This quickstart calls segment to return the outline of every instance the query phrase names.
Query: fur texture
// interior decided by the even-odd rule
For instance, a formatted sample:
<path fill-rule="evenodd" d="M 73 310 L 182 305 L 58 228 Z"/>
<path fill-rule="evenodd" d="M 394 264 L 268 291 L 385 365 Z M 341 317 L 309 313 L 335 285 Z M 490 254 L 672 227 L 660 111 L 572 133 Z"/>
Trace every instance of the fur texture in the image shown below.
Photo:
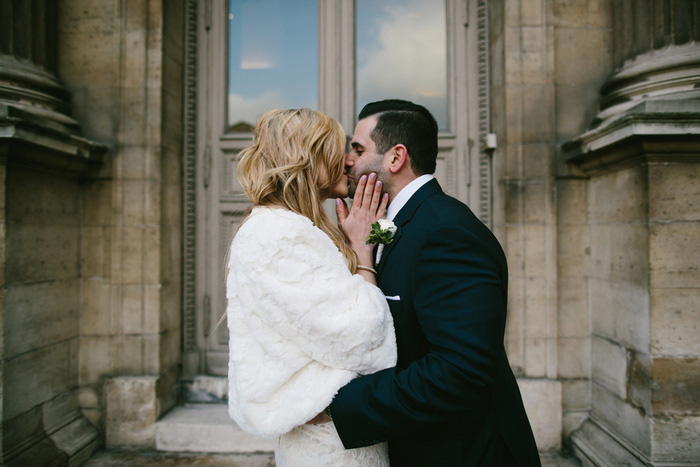
<path fill-rule="evenodd" d="M 384 295 L 377 287 L 350 273 L 341 254 L 327 235 L 313 225 L 309 219 L 286 210 L 257 207 L 239 230 L 231 246 L 227 284 L 229 341 L 229 414 L 247 432 L 267 437 L 278 436 L 311 419 L 327 407 L 339 389 L 359 374 L 369 374 L 395 365 L 397 353 L 393 323 Z"/>

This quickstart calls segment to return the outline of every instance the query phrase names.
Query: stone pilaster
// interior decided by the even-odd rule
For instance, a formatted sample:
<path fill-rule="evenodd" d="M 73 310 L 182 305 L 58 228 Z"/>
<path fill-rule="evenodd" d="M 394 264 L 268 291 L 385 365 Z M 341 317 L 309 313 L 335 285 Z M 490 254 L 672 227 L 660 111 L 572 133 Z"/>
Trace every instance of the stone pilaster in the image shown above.
<path fill-rule="evenodd" d="M 700 280 L 695 252 L 700 241 L 700 211 L 697 205 L 700 174 L 700 93 L 696 89 L 700 83 L 700 52 L 698 42 L 646 52 L 630 61 L 607 82 L 597 126 L 564 146 L 565 157 L 574 171 L 588 176 L 588 234 L 590 241 L 590 266 L 587 273 L 592 323 L 592 406 L 589 418 L 572 436 L 574 450 L 585 465 L 695 465 L 700 457 L 700 406 L 696 400 L 700 385 L 700 348 L 696 342 L 700 321 L 696 306 L 700 298 Z"/>
<path fill-rule="evenodd" d="M 77 121 L 70 116 L 70 95 L 55 75 L 55 1 L 5 1 L 0 4 L 0 331 L 3 337 L 0 347 L 0 397 L 2 404 L 0 463 L 10 466 L 17 465 L 79 464 L 85 461 L 100 443 L 98 431 L 81 415 L 78 405 L 78 372 L 77 349 L 78 343 L 80 178 L 101 164 L 106 148 L 82 136 Z"/>

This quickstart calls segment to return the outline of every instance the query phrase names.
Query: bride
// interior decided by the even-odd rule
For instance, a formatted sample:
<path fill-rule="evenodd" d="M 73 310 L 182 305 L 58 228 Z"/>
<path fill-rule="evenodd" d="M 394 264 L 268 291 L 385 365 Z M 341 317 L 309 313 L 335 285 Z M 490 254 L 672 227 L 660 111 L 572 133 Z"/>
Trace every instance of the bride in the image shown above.
<path fill-rule="evenodd" d="M 348 218 L 343 221 L 344 236 L 324 212 L 321 202 L 328 197 L 343 198 L 348 195 L 348 180 L 344 172 L 344 132 L 339 123 L 325 114 L 307 109 L 270 111 L 257 120 L 253 145 L 241 152 L 237 175 L 246 195 L 254 205 L 236 234 L 230 246 L 226 284 L 228 302 L 227 315 L 230 333 L 229 386 L 229 413 L 242 429 L 251 433 L 277 439 L 275 457 L 278 466 L 307 466 L 330 465 L 385 466 L 389 464 L 386 443 L 345 451 L 332 423 L 305 424 L 328 406 L 339 388 L 357 376 L 394 366 L 396 362 L 396 345 L 392 318 L 382 292 L 377 288 L 372 256 L 372 246 L 365 243 L 371 223 L 382 217 L 387 203 L 387 196 L 381 196 L 381 182 L 364 179 L 360 181 Z"/>

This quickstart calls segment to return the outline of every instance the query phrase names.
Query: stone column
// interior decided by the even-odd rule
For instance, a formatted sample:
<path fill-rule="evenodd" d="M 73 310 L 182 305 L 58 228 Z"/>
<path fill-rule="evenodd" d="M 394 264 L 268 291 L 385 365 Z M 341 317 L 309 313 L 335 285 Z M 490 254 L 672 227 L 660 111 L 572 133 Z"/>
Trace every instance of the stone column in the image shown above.
<path fill-rule="evenodd" d="M 573 449 L 585 465 L 695 465 L 700 458 L 700 404 L 696 395 L 700 392 L 700 346 L 697 338 L 700 321 L 696 306 L 700 299 L 697 247 L 700 242 L 700 183 L 700 6 L 697 2 L 621 0 L 614 2 L 615 43 L 614 54 L 621 67 L 603 86 L 600 109 L 591 129 L 564 145 L 564 157 L 574 171 L 588 177 L 588 234 L 590 241 L 590 262 L 587 277 L 592 328 L 592 384 L 590 417 L 572 436 Z"/>
<path fill-rule="evenodd" d="M 106 151 L 104 147 L 81 136 L 78 122 L 70 116 L 70 95 L 56 77 L 56 1 L 0 1 L 0 336 L 0 375 L 1 429 L 0 462 L 4 465 L 77 465 L 85 461 L 99 444 L 99 433 L 82 415 L 78 407 L 77 378 L 79 248 L 80 177 L 100 164 Z"/>

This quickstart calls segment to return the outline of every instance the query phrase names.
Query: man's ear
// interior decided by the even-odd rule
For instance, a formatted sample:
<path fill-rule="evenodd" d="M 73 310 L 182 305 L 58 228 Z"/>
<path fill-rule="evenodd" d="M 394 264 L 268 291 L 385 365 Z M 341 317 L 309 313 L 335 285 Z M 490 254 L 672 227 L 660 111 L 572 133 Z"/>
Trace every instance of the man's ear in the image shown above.
<path fill-rule="evenodd" d="M 402 144 L 396 144 L 390 151 L 390 162 L 389 169 L 391 173 L 395 174 L 399 172 L 406 164 L 409 164 L 408 153 L 406 147 Z"/>

